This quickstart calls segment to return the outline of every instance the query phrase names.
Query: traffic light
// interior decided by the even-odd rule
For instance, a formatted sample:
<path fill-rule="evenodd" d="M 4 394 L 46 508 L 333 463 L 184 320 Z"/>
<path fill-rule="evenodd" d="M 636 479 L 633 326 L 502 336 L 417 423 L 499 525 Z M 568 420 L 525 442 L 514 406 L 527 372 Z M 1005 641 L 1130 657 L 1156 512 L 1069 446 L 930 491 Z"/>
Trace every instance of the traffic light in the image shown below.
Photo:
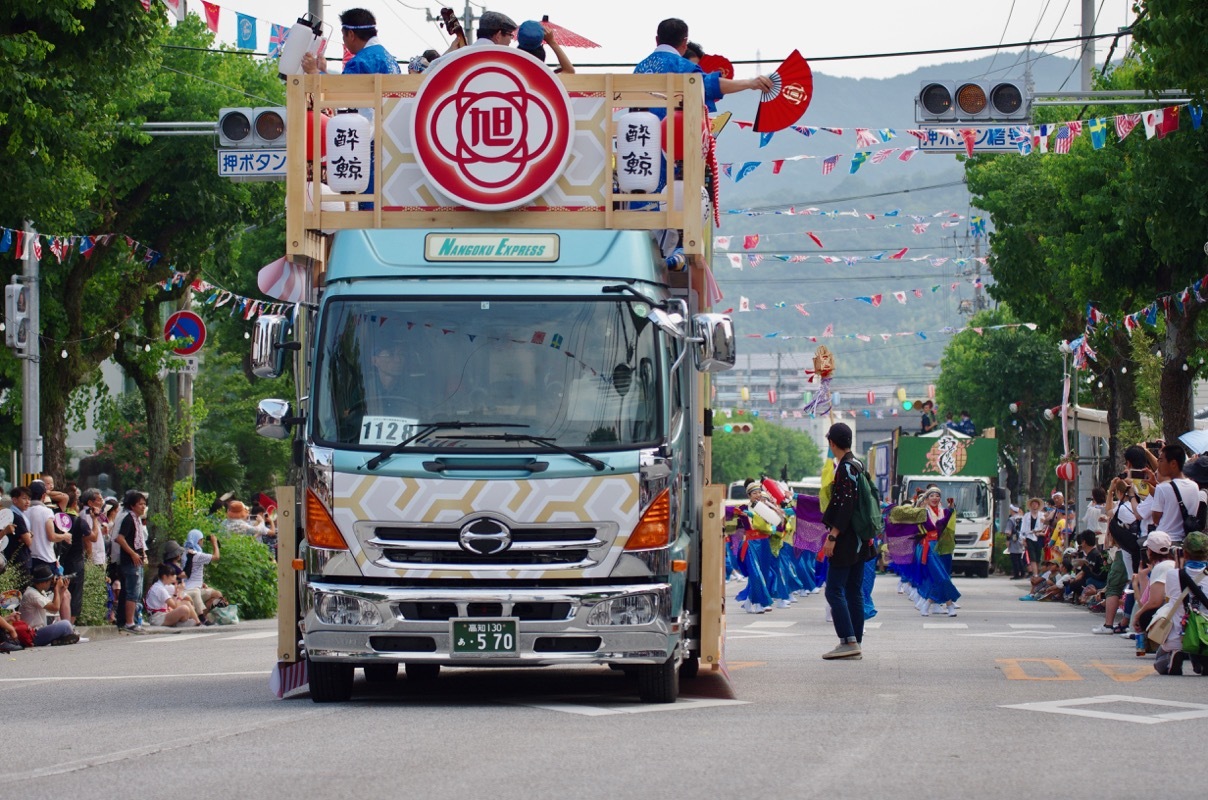
<path fill-rule="evenodd" d="M 924 81 L 915 101 L 915 116 L 917 124 L 958 122 L 978 124 L 1001 122 L 1026 122 L 1030 117 L 1030 104 L 1024 84 L 1017 81 Z"/>
<path fill-rule="evenodd" d="M 904 400 L 902 403 L 902 407 L 904 411 L 909 411 L 913 409 L 914 405 L 913 401 L 909 400 Z"/>
<path fill-rule="evenodd" d="M 275 148 L 282 149 L 286 147 L 285 126 L 286 111 L 284 107 L 266 107 L 250 108 L 221 108 L 218 123 L 219 144 L 223 147 L 256 148 Z"/>
<path fill-rule="evenodd" d="M 735 423 L 728 423 L 723 426 L 723 431 L 727 433 L 750 433 L 753 429 L 753 425 L 748 422 L 737 422 Z"/>
<path fill-rule="evenodd" d="M 31 344 L 33 337 L 29 312 L 30 298 L 29 288 L 19 283 L 13 283 L 5 286 L 5 344 L 14 349 L 18 355 L 24 357 L 30 355 L 32 349 Z"/>

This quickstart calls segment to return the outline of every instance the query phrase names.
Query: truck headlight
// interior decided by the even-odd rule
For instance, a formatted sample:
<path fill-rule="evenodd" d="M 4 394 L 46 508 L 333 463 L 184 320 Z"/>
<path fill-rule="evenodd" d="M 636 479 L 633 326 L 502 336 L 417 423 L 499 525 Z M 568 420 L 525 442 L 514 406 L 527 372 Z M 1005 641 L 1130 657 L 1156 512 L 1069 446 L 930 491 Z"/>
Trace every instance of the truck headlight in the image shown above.
<path fill-rule="evenodd" d="M 374 626 L 382 624 L 382 619 L 375 605 L 348 595 L 322 593 L 316 593 L 314 608 L 316 615 L 322 623 L 329 625 L 366 626 Z"/>
<path fill-rule="evenodd" d="M 596 605 L 590 612 L 587 623 L 591 626 L 630 625 L 644 625 L 653 622 L 659 611 L 658 597 L 653 594 L 635 594 L 604 601 Z"/>

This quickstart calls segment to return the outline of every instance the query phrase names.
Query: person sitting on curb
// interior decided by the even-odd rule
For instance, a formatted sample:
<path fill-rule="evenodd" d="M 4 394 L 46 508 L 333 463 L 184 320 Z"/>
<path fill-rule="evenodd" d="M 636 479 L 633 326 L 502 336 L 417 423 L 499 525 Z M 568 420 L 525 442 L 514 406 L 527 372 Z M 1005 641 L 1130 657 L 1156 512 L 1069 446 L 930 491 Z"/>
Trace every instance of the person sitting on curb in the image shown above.
<path fill-rule="evenodd" d="M 225 598 L 220 591 L 206 585 L 204 581 L 204 573 L 205 565 L 218 562 L 220 558 L 220 550 L 217 537 L 211 533 L 210 538 L 212 554 L 205 553 L 201 547 L 202 531 L 193 528 L 188 534 L 185 546 L 186 553 L 185 566 L 185 591 L 204 624 L 209 625 L 213 622 L 206 618 L 206 613 L 218 603 L 225 603 Z"/>
<path fill-rule="evenodd" d="M 166 563 L 158 565 L 159 580 L 148 590 L 146 598 L 146 607 L 150 615 L 151 624 L 155 626 L 176 627 L 194 627 L 201 624 L 191 602 L 186 599 L 182 600 L 175 597 L 176 583 L 176 570 L 172 565 Z"/>
<path fill-rule="evenodd" d="M 67 580 L 60 576 L 56 576 L 52 568 L 44 564 L 33 566 L 29 585 L 21 597 L 19 614 L 22 620 L 34 631 L 34 646 L 74 644 L 81 641 L 81 637 L 75 632 L 71 623 L 64 618 L 52 623 L 48 622 L 48 613 L 59 613 L 68 609 L 70 601 L 67 592 Z"/>

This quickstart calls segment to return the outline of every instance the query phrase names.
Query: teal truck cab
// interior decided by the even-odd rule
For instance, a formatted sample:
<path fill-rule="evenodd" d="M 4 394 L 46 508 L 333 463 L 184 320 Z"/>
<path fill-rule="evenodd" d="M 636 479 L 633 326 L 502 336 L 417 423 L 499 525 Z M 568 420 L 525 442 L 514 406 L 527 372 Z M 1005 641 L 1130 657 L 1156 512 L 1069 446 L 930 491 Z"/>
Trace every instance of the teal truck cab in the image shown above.
<path fill-rule="evenodd" d="M 357 668 L 370 681 L 393 680 L 401 664 L 410 678 L 434 678 L 442 666 L 610 665 L 635 674 L 639 696 L 655 703 L 675 700 L 681 674 L 719 665 L 722 610 L 720 487 L 708 487 L 710 418 L 707 373 L 732 367 L 735 356 L 731 320 L 706 312 L 699 267 L 664 257 L 650 231 L 608 226 L 602 215 L 595 229 L 537 228 L 534 219 L 557 221 L 557 215 L 481 213 L 461 209 L 441 227 L 427 214 L 345 212 L 358 222 L 292 255 L 311 258 L 311 290 L 293 318 L 262 316 L 253 341 L 253 363 L 261 375 L 280 374 L 293 351 L 298 397 L 261 402 L 257 427 L 263 435 L 294 438 L 299 480 L 279 492 L 294 497 L 295 523 L 281 539 L 279 670 L 304 668 L 314 701 L 342 701 L 351 695 Z M 304 78 L 306 91 L 332 100 L 339 78 Z M 307 218 L 307 231 L 341 226 L 338 212 Z M 378 97 L 378 120 L 391 116 Z"/>

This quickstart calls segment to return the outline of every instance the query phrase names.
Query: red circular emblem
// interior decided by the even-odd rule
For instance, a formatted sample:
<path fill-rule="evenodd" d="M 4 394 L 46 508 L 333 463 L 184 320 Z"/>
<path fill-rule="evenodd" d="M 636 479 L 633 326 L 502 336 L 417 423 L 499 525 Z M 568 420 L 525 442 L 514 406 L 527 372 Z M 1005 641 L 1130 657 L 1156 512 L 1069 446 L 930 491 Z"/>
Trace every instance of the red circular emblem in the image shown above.
<path fill-rule="evenodd" d="M 503 210 L 518 207 L 541 195 L 561 174 L 571 155 L 574 124 L 570 100 L 563 86 L 540 61 L 518 50 L 490 45 L 475 45 L 441 58 L 416 95 L 410 127 L 415 154 L 421 170 L 440 192 L 465 206 L 481 210 Z"/>

